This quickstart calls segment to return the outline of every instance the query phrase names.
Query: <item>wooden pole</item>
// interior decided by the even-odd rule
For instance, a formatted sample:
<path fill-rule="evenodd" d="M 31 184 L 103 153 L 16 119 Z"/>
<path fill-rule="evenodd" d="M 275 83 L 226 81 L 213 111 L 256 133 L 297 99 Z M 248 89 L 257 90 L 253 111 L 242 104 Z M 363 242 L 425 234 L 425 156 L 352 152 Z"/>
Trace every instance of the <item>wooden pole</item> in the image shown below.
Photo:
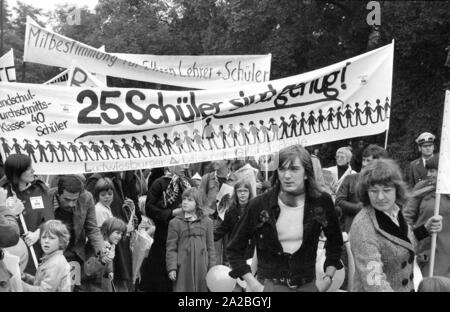
<path fill-rule="evenodd" d="M 430 264 L 429 275 L 429 277 L 432 277 L 434 272 L 435 256 L 436 249 L 437 233 L 433 233 L 431 239 Z M 435 216 L 439 215 L 439 211 L 440 201 L 441 194 L 437 193 L 436 192 L 436 196 L 434 210 L 434 216 Z"/>
<path fill-rule="evenodd" d="M 31 250 L 30 251 L 36 270 L 38 267 L 38 263 L 37 259 L 33 246 L 29 246 L 27 247 Z M 19 217 L 20 217 L 20 221 L 25 233 L 29 232 L 28 231 L 23 215 L 24 214 L 20 214 Z"/>
<path fill-rule="evenodd" d="M 265 158 L 265 170 L 266 168 L 265 173 L 265 180 L 267 181 L 269 180 L 268 175 L 268 166 L 267 161 L 268 163 L 268 157 L 266 153 Z"/>
<path fill-rule="evenodd" d="M 389 132 L 389 127 L 386 131 L 385 141 L 384 148 L 386 151 L 387 149 L 388 138 Z"/>

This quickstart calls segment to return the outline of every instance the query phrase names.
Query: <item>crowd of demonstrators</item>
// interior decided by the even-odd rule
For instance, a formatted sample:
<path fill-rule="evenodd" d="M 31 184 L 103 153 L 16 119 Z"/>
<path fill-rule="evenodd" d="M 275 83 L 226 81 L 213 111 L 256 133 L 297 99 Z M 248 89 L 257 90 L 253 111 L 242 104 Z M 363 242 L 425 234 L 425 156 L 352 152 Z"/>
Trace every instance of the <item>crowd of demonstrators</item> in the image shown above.
<path fill-rule="evenodd" d="M 335 151 L 335 166 L 322 169 L 319 148 L 312 155 L 301 145 L 286 147 L 279 152 L 277 167 L 269 173 L 258 169 L 258 164 L 252 159 L 217 160 L 211 162 L 134 171 L 52 176 L 45 183 L 34 175 L 32 160 L 24 154 L 12 154 L 4 162 L 4 176 L 0 181 L 0 276 L 1 290 L 14 290 L 18 285 L 8 284 L 9 272 L 2 260 L 3 249 L 22 244 L 33 249 L 39 261 L 37 269 L 31 257 L 22 270 L 23 291 L 63 291 L 116 292 L 144 291 L 155 292 L 203 292 L 209 290 L 206 281 L 207 272 L 217 264 L 229 265 L 231 277 L 246 280 L 246 291 L 326 291 L 331 287 L 335 273 L 342 268 L 349 269 L 349 261 L 354 261 L 355 275 L 346 277 L 341 289 L 356 291 L 413 291 L 413 265 L 415 256 L 424 276 L 429 272 L 430 234 L 438 232 L 435 271 L 436 278 L 423 280 L 418 291 L 445 288 L 450 277 L 449 245 L 446 241 L 450 231 L 448 210 L 450 203 L 449 195 L 441 195 L 440 216 L 434 216 L 436 177 L 439 158 L 433 154 L 435 135 L 423 132 L 416 140 L 421 156 L 410 164 L 406 185 L 398 167 L 383 147 L 360 140 L 356 146 L 342 146 Z M 142 228 L 153 240 L 135 277 L 133 246 L 137 233 Z M 319 281 L 315 275 L 319 240 L 325 240 L 325 259 Z M 349 233 L 352 259 L 348 259 L 345 251 L 342 232 Z M 73 271 L 79 266 L 79 284 L 74 283 Z M 253 257 L 252 269 L 247 261 Z M 24 226 L 18 215 L 23 215 Z"/>

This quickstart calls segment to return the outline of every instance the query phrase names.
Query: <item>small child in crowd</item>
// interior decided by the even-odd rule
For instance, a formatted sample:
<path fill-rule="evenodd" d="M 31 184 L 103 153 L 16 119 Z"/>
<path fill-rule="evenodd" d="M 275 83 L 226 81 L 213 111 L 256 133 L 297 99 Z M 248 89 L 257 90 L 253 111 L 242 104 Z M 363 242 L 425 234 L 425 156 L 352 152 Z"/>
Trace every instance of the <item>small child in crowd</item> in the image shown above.
<path fill-rule="evenodd" d="M 97 182 L 94 188 L 94 192 L 93 196 L 96 203 L 95 208 L 96 217 L 97 221 L 97 225 L 100 227 L 106 219 L 113 217 L 110 206 L 113 201 L 114 197 L 114 186 L 112 181 L 108 178 L 100 178 Z"/>
<path fill-rule="evenodd" d="M 213 235 L 213 223 L 211 219 L 205 215 L 200 204 L 200 194 L 197 188 L 188 188 L 182 195 L 182 206 L 183 214 L 174 218 L 169 222 L 166 254 L 166 264 L 169 277 L 174 283 L 174 292 L 207 292 L 206 277 L 208 270 L 215 265 L 215 255 Z"/>
<path fill-rule="evenodd" d="M 108 261 L 105 263 L 100 261 L 100 257 L 91 257 L 86 261 L 85 266 L 86 281 L 85 281 L 88 291 L 95 292 L 110 292 L 114 291 L 113 278 L 113 260 L 115 256 L 115 247 L 119 242 L 124 234 L 126 234 L 127 228 L 126 224 L 122 220 L 112 217 L 105 220 L 102 224 L 100 228 L 105 244 L 107 251 L 107 255 Z"/>
<path fill-rule="evenodd" d="M 25 273 L 22 276 L 22 283 L 24 292 L 71 292 L 70 266 L 63 254 L 63 253 L 69 242 L 70 236 L 68 229 L 60 220 L 50 220 L 41 225 L 40 231 L 40 242 L 44 255 L 35 276 Z"/>

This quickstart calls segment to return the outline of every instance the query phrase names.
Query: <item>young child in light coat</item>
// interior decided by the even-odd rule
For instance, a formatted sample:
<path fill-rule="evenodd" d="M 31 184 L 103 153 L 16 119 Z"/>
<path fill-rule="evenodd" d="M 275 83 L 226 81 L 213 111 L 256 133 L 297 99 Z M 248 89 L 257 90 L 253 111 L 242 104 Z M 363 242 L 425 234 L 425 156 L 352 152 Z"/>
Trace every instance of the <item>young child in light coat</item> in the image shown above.
<path fill-rule="evenodd" d="M 40 231 L 40 242 L 44 255 L 38 268 L 35 276 L 25 273 L 22 276 L 22 284 L 24 292 L 71 292 L 70 270 L 70 266 L 63 254 L 63 253 L 69 242 L 70 236 L 68 229 L 60 220 L 49 220 L 42 225 Z"/>

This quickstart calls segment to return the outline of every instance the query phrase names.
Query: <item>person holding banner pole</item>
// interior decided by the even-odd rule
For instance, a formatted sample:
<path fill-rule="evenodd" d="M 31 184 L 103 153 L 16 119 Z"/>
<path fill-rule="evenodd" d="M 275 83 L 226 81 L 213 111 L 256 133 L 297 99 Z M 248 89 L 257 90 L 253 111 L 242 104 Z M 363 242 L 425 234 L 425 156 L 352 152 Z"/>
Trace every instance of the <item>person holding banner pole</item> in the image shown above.
<path fill-rule="evenodd" d="M 358 199 L 363 203 L 363 207 L 353 220 L 350 231 L 350 243 L 355 265 L 355 272 L 352 291 L 361 292 L 414 292 L 414 281 L 413 266 L 417 241 L 424 239 L 432 233 L 440 232 L 442 228 L 442 216 L 433 216 L 427 219 L 425 223 L 413 230 L 406 222 L 403 214 L 402 207 L 406 201 L 407 191 L 398 165 L 392 159 L 377 159 L 361 171 L 357 186 Z"/>
<path fill-rule="evenodd" d="M 450 91 L 447 90 L 446 93 L 444 107 L 443 121 L 441 137 L 441 148 L 440 153 L 441 163 L 441 167 L 437 176 L 436 191 L 436 201 L 434 209 L 434 214 L 435 216 L 439 214 L 439 210 L 441 197 L 441 194 L 450 194 L 450 183 L 449 178 L 450 174 L 448 169 L 450 165 L 450 141 L 449 143 L 450 135 Z M 438 235 L 433 233 L 431 243 L 431 249 L 430 264 L 429 277 L 433 276 L 434 271 L 437 236 Z"/>
<path fill-rule="evenodd" d="M 434 275 L 450 277 L 450 247 L 449 243 L 450 237 L 450 195 L 444 194 L 436 194 L 436 187 L 439 159 L 439 155 L 435 155 L 427 160 L 425 167 L 428 171 L 427 179 L 418 182 L 414 188 L 413 195 L 408 201 L 404 211 L 405 221 L 415 228 L 425 223 L 427 219 L 434 215 L 436 205 L 438 208 L 443 218 L 443 228 L 438 237 L 436 248 L 438 252 L 435 258 L 434 265 Z M 431 238 L 427 238 L 418 243 L 417 252 L 417 261 L 423 276 L 427 276 L 430 270 L 431 266 L 430 256 L 431 252 Z M 440 196 L 440 201 L 437 200 Z"/>
<path fill-rule="evenodd" d="M 35 178 L 30 157 L 23 154 L 12 154 L 5 160 L 5 177 L 0 182 L 0 186 L 7 190 L 9 199 L 7 201 L 21 201 L 25 207 L 23 215 L 19 215 L 20 219 L 21 234 L 24 235 L 24 241 L 30 248 L 30 252 L 36 263 L 29 261 L 24 272 L 34 275 L 36 271 L 37 260 L 42 256 L 42 250 L 39 244 L 35 244 L 39 241 L 40 232 L 39 228 L 42 223 L 49 220 L 54 219 L 53 206 L 48 191 L 48 189 L 44 182 Z"/>

